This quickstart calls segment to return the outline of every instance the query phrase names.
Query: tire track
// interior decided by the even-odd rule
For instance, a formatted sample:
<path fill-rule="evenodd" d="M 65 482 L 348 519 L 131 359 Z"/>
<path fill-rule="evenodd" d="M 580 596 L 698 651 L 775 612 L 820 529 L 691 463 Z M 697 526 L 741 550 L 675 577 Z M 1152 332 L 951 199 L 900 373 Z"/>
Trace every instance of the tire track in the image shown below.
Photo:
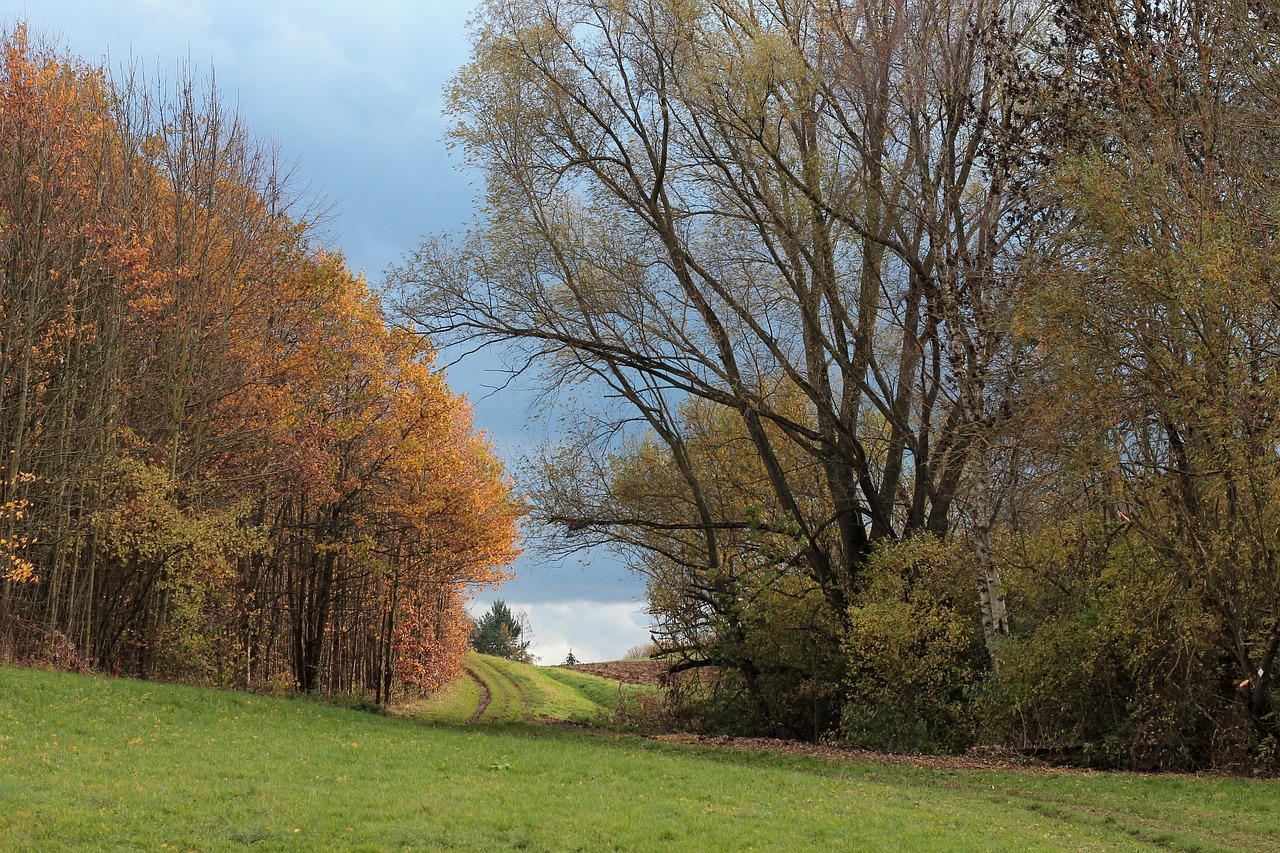
<path fill-rule="evenodd" d="M 477 722 L 487 709 L 491 700 L 491 694 L 489 688 L 476 672 L 470 667 L 464 667 L 465 672 L 478 686 L 480 693 L 479 701 L 477 709 L 466 721 L 467 724 L 472 724 Z"/>
<path fill-rule="evenodd" d="M 521 712 L 527 712 L 531 704 L 531 694 L 525 685 L 510 672 L 506 670 L 499 669 L 494 673 L 506 683 L 519 701 Z"/>

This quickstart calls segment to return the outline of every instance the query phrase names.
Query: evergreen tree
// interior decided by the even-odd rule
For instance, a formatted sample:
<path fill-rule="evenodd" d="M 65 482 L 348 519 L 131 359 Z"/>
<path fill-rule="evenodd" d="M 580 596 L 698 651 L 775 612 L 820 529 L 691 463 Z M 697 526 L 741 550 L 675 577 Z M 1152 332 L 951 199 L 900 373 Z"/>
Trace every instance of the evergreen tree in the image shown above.
<path fill-rule="evenodd" d="M 488 611 L 478 619 L 471 636 L 471 644 L 477 652 L 527 663 L 533 660 L 528 650 L 531 634 L 526 613 L 515 614 L 503 600 L 496 600 Z"/>

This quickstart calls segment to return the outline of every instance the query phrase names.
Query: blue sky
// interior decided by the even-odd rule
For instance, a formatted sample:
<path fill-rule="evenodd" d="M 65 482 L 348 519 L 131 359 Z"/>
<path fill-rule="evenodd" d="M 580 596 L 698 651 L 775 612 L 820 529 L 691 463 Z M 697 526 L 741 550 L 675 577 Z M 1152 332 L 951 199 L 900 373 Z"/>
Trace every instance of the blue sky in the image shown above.
<path fill-rule="evenodd" d="M 257 134 L 277 143 L 288 158 L 297 158 L 300 178 L 335 205 L 325 236 L 375 283 L 427 234 L 463 231 L 471 220 L 477 177 L 460 172 L 443 141 L 448 122 L 441 114 L 444 85 L 467 57 L 470 3 L 398 0 L 344 2 L 281 0 L 186 2 L 179 0 L 31 0 L 14 3 L 3 25 L 24 17 L 32 30 L 91 62 L 104 61 L 114 68 L 133 61 L 149 72 L 171 77 L 187 61 L 200 74 L 212 72 L 227 102 L 237 106 Z M 581 660 L 609 660 L 648 638 L 642 583 L 606 555 L 590 555 L 582 561 L 554 564 L 526 556 L 517 566 L 517 579 L 496 590 L 477 594 L 476 610 L 498 597 L 529 613 L 534 635 L 533 651 L 545 663 L 559 663 L 571 648 Z M 448 372 L 450 385 L 473 401 L 477 421 L 511 462 L 545 435 L 526 423 L 525 401 L 518 388 L 495 391 L 503 377 L 488 370 L 492 359 L 463 362 Z"/>

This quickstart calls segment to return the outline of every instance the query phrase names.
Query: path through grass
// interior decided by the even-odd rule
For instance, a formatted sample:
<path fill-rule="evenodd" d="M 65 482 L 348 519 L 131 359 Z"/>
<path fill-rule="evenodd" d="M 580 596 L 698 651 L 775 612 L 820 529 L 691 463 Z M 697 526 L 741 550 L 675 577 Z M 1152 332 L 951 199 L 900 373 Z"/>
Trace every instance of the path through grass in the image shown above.
<path fill-rule="evenodd" d="M 1280 834 L 1280 786 L 1276 782 L 1091 774 L 942 771 L 699 749 L 557 727 L 434 726 L 310 703 L 112 679 L 0 669 L 0 848 L 7 851 L 82 850 L 397 850 L 401 849 L 532 850 L 1082 850 L 1272 851 Z"/>
<path fill-rule="evenodd" d="M 620 684 L 606 679 L 554 667 L 537 667 L 472 652 L 466 659 L 467 678 L 459 681 L 427 700 L 415 703 L 402 710 L 403 715 L 424 721 L 455 724 L 460 723 L 502 724 L 554 720 L 588 723 L 606 720 L 619 702 L 654 689 Z"/>

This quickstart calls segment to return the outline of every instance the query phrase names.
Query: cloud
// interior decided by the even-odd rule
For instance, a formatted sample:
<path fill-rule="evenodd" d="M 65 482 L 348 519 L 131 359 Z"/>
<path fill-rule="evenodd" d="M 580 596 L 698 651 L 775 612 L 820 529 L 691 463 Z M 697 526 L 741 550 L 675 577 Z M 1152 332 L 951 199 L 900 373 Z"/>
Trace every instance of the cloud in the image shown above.
<path fill-rule="evenodd" d="M 110 3 L 82 0 L 29 0 L 10 19 L 25 17 L 34 31 L 61 39 L 67 49 L 91 62 L 109 59 L 113 68 L 134 60 L 144 71 L 170 77 L 188 61 L 198 75 L 214 70 L 221 93 L 242 111 L 255 133 L 279 140 L 287 160 L 299 159 L 303 178 L 311 181 L 344 211 L 333 229 L 353 267 L 365 269 L 375 281 L 386 266 L 414 248 L 423 233 L 458 229 L 470 215 L 473 190 L 448 157 L 442 141 L 446 123 L 440 112 L 442 88 L 453 71 L 466 60 L 470 48 L 465 26 L 470 4 L 369 0 L 360 3 L 288 0 L 263 4 L 257 0 L 122 0 Z"/>
<path fill-rule="evenodd" d="M 487 594 L 473 603 L 470 609 L 473 616 L 478 616 L 487 610 L 494 599 L 504 599 L 513 611 L 527 613 L 533 636 L 530 650 L 542 665 L 558 664 L 564 660 L 571 648 L 578 661 L 594 662 L 620 659 L 631 647 L 648 642 L 650 621 L 644 602 L 607 602 L 576 600 L 555 602 L 525 603 L 496 594 Z"/>

